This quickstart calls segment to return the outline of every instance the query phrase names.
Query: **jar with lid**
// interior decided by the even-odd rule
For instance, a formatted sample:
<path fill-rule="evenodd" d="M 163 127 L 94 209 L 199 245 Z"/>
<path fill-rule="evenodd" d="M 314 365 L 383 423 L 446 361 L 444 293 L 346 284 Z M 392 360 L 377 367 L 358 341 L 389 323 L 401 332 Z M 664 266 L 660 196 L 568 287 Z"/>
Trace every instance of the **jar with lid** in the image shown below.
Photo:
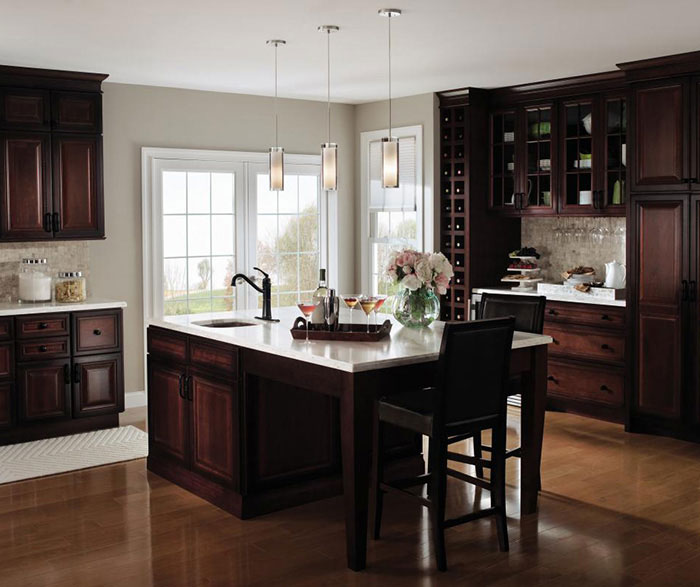
<path fill-rule="evenodd" d="M 51 301 L 51 278 L 48 272 L 47 263 L 47 259 L 43 258 L 33 258 L 22 258 L 19 271 L 19 301 L 32 303 L 39 302 L 47 302 Z"/>
<path fill-rule="evenodd" d="M 61 303 L 71 303 L 84 302 L 87 297 L 86 279 L 79 270 L 74 272 L 59 272 L 55 282 L 55 301 Z"/>

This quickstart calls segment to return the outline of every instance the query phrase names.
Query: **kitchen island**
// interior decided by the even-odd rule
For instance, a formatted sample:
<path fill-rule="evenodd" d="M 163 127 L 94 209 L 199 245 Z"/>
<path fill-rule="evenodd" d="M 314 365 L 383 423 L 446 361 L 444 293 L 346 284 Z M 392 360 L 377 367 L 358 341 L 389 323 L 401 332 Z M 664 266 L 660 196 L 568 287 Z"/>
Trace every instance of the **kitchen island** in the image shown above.
<path fill-rule="evenodd" d="M 374 343 L 314 342 L 308 344 L 292 339 L 289 330 L 298 313 L 295 307 L 274 310 L 281 323 L 261 323 L 254 320 L 255 311 L 207 315 L 175 316 L 151 321 L 148 329 L 149 405 L 149 469 L 240 517 L 245 518 L 344 492 L 348 567 L 358 571 L 366 565 L 369 472 L 374 401 L 377 397 L 432 384 L 443 328 L 442 322 L 418 332 L 395 325 L 390 338 Z M 515 333 L 510 371 L 523 374 L 523 403 L 521 493 L 521 515 L 536 511 L 544 412 L 548 336 Z M 387 462 L 397 475 L 422 469 L 421 438 L 395 429 L 387 441 Z M 217 321 L 235 321 L 245 324 L 229 328 Z"/>

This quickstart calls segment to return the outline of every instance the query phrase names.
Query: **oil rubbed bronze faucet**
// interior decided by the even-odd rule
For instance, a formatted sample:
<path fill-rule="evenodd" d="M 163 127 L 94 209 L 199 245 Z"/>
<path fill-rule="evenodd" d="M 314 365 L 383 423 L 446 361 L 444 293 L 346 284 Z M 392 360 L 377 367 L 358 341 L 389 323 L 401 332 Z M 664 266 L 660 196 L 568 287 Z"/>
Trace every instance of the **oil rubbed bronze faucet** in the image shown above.
<path fill-rule="evenodd" d="M 238 279 L 242 279 L 248 283 L 249 285 L 262 294 L 263 298 L 262 316 L 257 316 L 254 318 L 272 322 L 279 322 L 279 320 L 272 318 L 271 307 L 271 281 L 269 277 L 269 274 L 257 267 L 253 269 L 263 274 L 262 288 L 255 284 L 253 280 L 246 275 L 241 273 L 234 275 L 232 279 L 231 286 L 236 287 Z"/>

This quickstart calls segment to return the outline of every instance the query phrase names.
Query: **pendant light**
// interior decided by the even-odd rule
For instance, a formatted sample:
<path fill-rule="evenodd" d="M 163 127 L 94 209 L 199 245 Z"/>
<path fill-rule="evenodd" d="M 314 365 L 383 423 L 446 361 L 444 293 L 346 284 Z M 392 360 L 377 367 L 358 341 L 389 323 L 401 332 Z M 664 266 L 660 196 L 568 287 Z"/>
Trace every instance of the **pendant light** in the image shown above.
<path fill-rule="evenodd" d="M 322 168 L 321 173 L 322 189 L 329 191 L 337 191 L 337 165 L 338 145 L 331 142 L 330 77 L 330 35 L 339 31 L 339 27 L 334 25 L 323 25 L 318 27 L 319 32 L 326 33 L 327 39 L 327 123 L 328 141 L 321 144 L 321 152 Z"/>
<path fill-rule="evenodd" d="M 270 191 L 284 191 L 284 149 L 279 146 L 278 137 L 278 110 L 277 106 L 278 90 L 278 67 L 277 50 L 279 45 L 286 45 L 286 40 L 273 39 L 267 41 L 267 45 L 273 46 L 275 54 L 275 85 L 274 108 L 274 121 L 275 143 L 269 150 L 269 167 Z"/>
<path fill-rule="evenodd" d="M 382 184 L 384 188 L 399 188 L 399 152 L 398 139 L 392 136 L 392 131 L 391 73 L 391 20 L 401 15 L 403 11 L 393 8 L 387 8 L 378 10 L 379 15 L 388 18 L 388 41 L 389 89 L 389 130 L 388 137 L 382 138 Z"/>

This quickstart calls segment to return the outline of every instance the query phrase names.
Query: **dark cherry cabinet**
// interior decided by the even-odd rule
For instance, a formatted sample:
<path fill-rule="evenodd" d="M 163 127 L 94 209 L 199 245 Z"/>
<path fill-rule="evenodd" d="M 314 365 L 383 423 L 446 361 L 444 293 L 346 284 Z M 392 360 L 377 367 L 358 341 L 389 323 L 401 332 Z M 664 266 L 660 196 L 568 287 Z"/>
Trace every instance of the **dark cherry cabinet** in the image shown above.
<path fill-rule="evenodd" d="M 15 410 L 14 406 L 15 402 L 13 384 L 9 382 L 0 382 L 0 430 L 8 429 L 14 425 L 15 421 Z"/>
<path fill-rule="evenodd" d="M 123 370 L 121 354 L 80 357 L 73 360 L 72 382 L 73 412 L 74 417 L 87 417 L 99 414 L 119 412 L 124 411 L 123 385 L 122 378 Z"/>
<path fill-rule="evenodd" d="M 0 212 L 0 239 L 15 240 L 39 240 L 53 237 L 50 223 L 51 197 L 50 157 L 51 150 L 49 133 L 7 132 L 0 132 L 0 149 L 2 182 L 0 196 L 1 207 Z"/>
<path fill-rule="evenodd" d="M 71 404 L 70 397 L 71 389 L 70 360 L 58 360 L 20 365 L 17 371 L 17 381 L 19 400 L 19 421 L 24 424 L 43 420 L 71 418 Z"/>
<path fill-rule="evenodd" d="M 149 357 L 148 361 L 148 400 L 149 422 L 149 454 L 154 458 L 165 455 L 187 464 L 188 458 L 188 402 L 184 392 L 184 380 L 186 376 L 181 366 L 176 364 L 162 363 Z"/>
<path fill-rule="evenodd" d="M 104 226 L 102 166 L 102 139 L 101 135 L 54 134 L 52 138 L 53 168 L 53 198 L 52 229 L 56 238 L 78 238 L 99 237 L 104 234 Z"/>
<path fill-rule="evenodd" d="M 700 298 L 698 294 L 698 284 L 700 280 L 700 195 L 692 195 L 690 201 L 690 208 L 689 212 L 691 220 L 690 247 L 689 299 L 690 305 L 688 313 L 689 317 L 687 335 L 688 356 L 690 357 L 689 366 L 691 370 L 689 374 L 690 400 L 687 404 L 692 420 L 693 427 L 700 433 Z"/>
<path fill-rule="evenodd" d="M 102 106 L 101 83 L 106 76 L 95 74 L 77 74 L 72 77 L 64 72 L 5 67 L 0 66 L 0 155 L 2 159 L 0 194 L 0 240 L 28 241 L 50 239 L 98 239 L 104 237 L 104 212 L 102 142 Z M 18 87 L 18 81 L 26 83 L 29 88 Z"/>

